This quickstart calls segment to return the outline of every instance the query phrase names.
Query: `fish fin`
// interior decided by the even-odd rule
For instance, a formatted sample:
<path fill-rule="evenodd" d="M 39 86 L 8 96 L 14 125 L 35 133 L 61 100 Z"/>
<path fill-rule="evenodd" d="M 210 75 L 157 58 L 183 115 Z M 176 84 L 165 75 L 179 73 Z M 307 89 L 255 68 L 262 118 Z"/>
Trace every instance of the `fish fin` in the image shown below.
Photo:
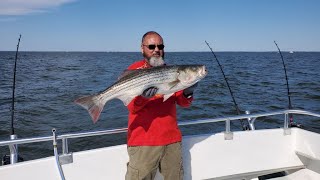
<path fill-rule="evenodd" d="M 169 87 L 169 91 L 170 90 L 176 86 L 180 81 L 181 80 L 176 79 L 178 80 L 173 81 L 169 83 L 168 82 Z"/>
<path fill-rule="evenodd" d="M 92 119 L 93 123 L 96 123 L 98 120 L 102 110 L 106 102 L 106 100 L 97 95 L 92 95 L 90 96 L 82 97 L 75 100 L 74 102 L 79 105 L 86 109 L 89 113 Z"/>
<path fill-rule="evenodd" d="M 142 69 L 138 69 L 128 70 L 129 69 L 125 70 L 119 75 L 118 80 L 119 80 L 128 75 L 138 71 Z"/>
<path fill-rule="evenodd" d="M 134 96 L 127 95 L 125 96 L 121 96 L 117 98 L 120 99 L 124 104 L 126 106 L 136 97 Z"/>
<path fill-rule="evenodd" d="M 170 93 L 172 94 L 165 94 L 163 97 L 163 102 L 164 102 L 174 94 L 175 93 Z"/>

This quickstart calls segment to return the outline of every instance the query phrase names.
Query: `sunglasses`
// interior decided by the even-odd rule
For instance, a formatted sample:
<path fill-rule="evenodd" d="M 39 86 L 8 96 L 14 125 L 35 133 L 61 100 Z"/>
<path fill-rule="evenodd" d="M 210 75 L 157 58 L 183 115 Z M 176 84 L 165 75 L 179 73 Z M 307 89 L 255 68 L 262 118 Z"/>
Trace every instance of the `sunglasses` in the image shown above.
<path fill-rule="evenodd" d="M 159 50 L 163 50 L 165 46 L 163 44 L 157 45 L 151 44 L 149 45 L 144 45 L 142 46 L 147 46 L 149 50 L 154 50 L 157 46 Z"/>

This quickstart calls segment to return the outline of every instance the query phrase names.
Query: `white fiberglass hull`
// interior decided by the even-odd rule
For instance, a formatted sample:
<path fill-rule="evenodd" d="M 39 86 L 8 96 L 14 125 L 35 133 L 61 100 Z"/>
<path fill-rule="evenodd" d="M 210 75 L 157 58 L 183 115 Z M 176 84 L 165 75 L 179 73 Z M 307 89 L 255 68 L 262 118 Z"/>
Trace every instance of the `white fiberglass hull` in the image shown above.
<path fill-rule="evenodd" d="M 320 134 L 310 132 L 302 129 L 292 128 L 290 135 L 285 135 L 283 129 L 275 129 L 234 132 L 232 140 L 225 140 L 225 133 L 184 137 L 183 144 L 185 180 L 216 179 L 253 179 L 259 176 L 276 172 L 283 171 L 290 173 L 287 178 L 299 179 L 300 176 L 312 179 L 320 179 Z M 85 180 L 89 179 L 102 180 L 109 179 L 116 180 L 120 180 L 124 179 L 126 171 L 126 164 L 128 160 L 126 145 L 119 145 L 103 148 L 73 153 L 73 163 L 62 165 L 64 175 L 67 180 Z M 30 179 L 37 180 L 55 180 L 60 179 L 54 156 L 46 158 L 35 160 L 0 167 L 0 180 L 6 180 Z M 161 175 L 157 175 L 157 179 L 162 179 Z"/>

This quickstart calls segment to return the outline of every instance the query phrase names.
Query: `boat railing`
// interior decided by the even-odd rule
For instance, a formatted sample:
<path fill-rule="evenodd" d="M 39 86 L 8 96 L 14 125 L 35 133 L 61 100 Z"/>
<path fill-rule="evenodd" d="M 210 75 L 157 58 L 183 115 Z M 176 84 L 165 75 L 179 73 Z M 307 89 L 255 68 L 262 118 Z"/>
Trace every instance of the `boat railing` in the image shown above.
<path fill-rule="evenodd" d="M 249 125 L 251 130 L 254 130 L 254 123 L 256 119 L 262 117 L 280 115 L 284 115 L 284 135 L 288 135 L 291 133 L 289 125 L 289 114 L 295 114 L 312 116 L 316 117 L 320 117 L 320 114 L 315 113 L 303 110 L 281 110 L 283 111 L 278 111 L 266 113 L 249 114 L 247 111 L 244 115 L 233 116 L 209 119 L 202 119 L 198 120 L 186 121 L 179 122 L 179 126 L 184 126 L 189 125 L 209 123 L 222 122 L 224 121 L 226 123 L 225 134 L 225 140 L 229 140 L 233 139 L 233 134 L 231 131 L 230 125 L 231 121 L 240 120 L 244 120 L 244 119 L 248 120 Z M 55 137 L 51 136 L 39 137 L 30 138 L 16 139 L 1 141 L 0 146 L 9 146 L 10 150 L 11 150 L 13 146 L 16 146 L 20 144 L 25 144 L 39 142 L 49 141 L 53 141 L 54 139 L 62 141 L 62 156 L 69 154 L 68 147 L 68 139 L 96 136 L 115 134 L 127 132 L 127 128 L 120 128 L 116 129 L 105 130 L 75 133 L 71 133 L 59 135 Z M 67 157 L 69 156 L 64 156 Z"/>

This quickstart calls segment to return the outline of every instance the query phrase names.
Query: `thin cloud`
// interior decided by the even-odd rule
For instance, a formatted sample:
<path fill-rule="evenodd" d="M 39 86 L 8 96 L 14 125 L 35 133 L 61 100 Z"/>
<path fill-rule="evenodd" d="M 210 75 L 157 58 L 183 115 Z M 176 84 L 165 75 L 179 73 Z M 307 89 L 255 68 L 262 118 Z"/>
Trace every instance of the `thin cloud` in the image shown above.
<path fill-rule="evenodd" d="M 6 18 L 0 18 L 0 22 L 11 22 L 16 21 L 16 18 L 8 17 Z"/>
<path fill-rule="evenodd" d="M 0 0 L 0 15 L 5 15 L 9 16 L 18 15 L 24 15 L 34 13 L 40 13 L 45 12 L 52 8 L 55 8 L 67 3 L 73 2 L 76 0 Z"/>

